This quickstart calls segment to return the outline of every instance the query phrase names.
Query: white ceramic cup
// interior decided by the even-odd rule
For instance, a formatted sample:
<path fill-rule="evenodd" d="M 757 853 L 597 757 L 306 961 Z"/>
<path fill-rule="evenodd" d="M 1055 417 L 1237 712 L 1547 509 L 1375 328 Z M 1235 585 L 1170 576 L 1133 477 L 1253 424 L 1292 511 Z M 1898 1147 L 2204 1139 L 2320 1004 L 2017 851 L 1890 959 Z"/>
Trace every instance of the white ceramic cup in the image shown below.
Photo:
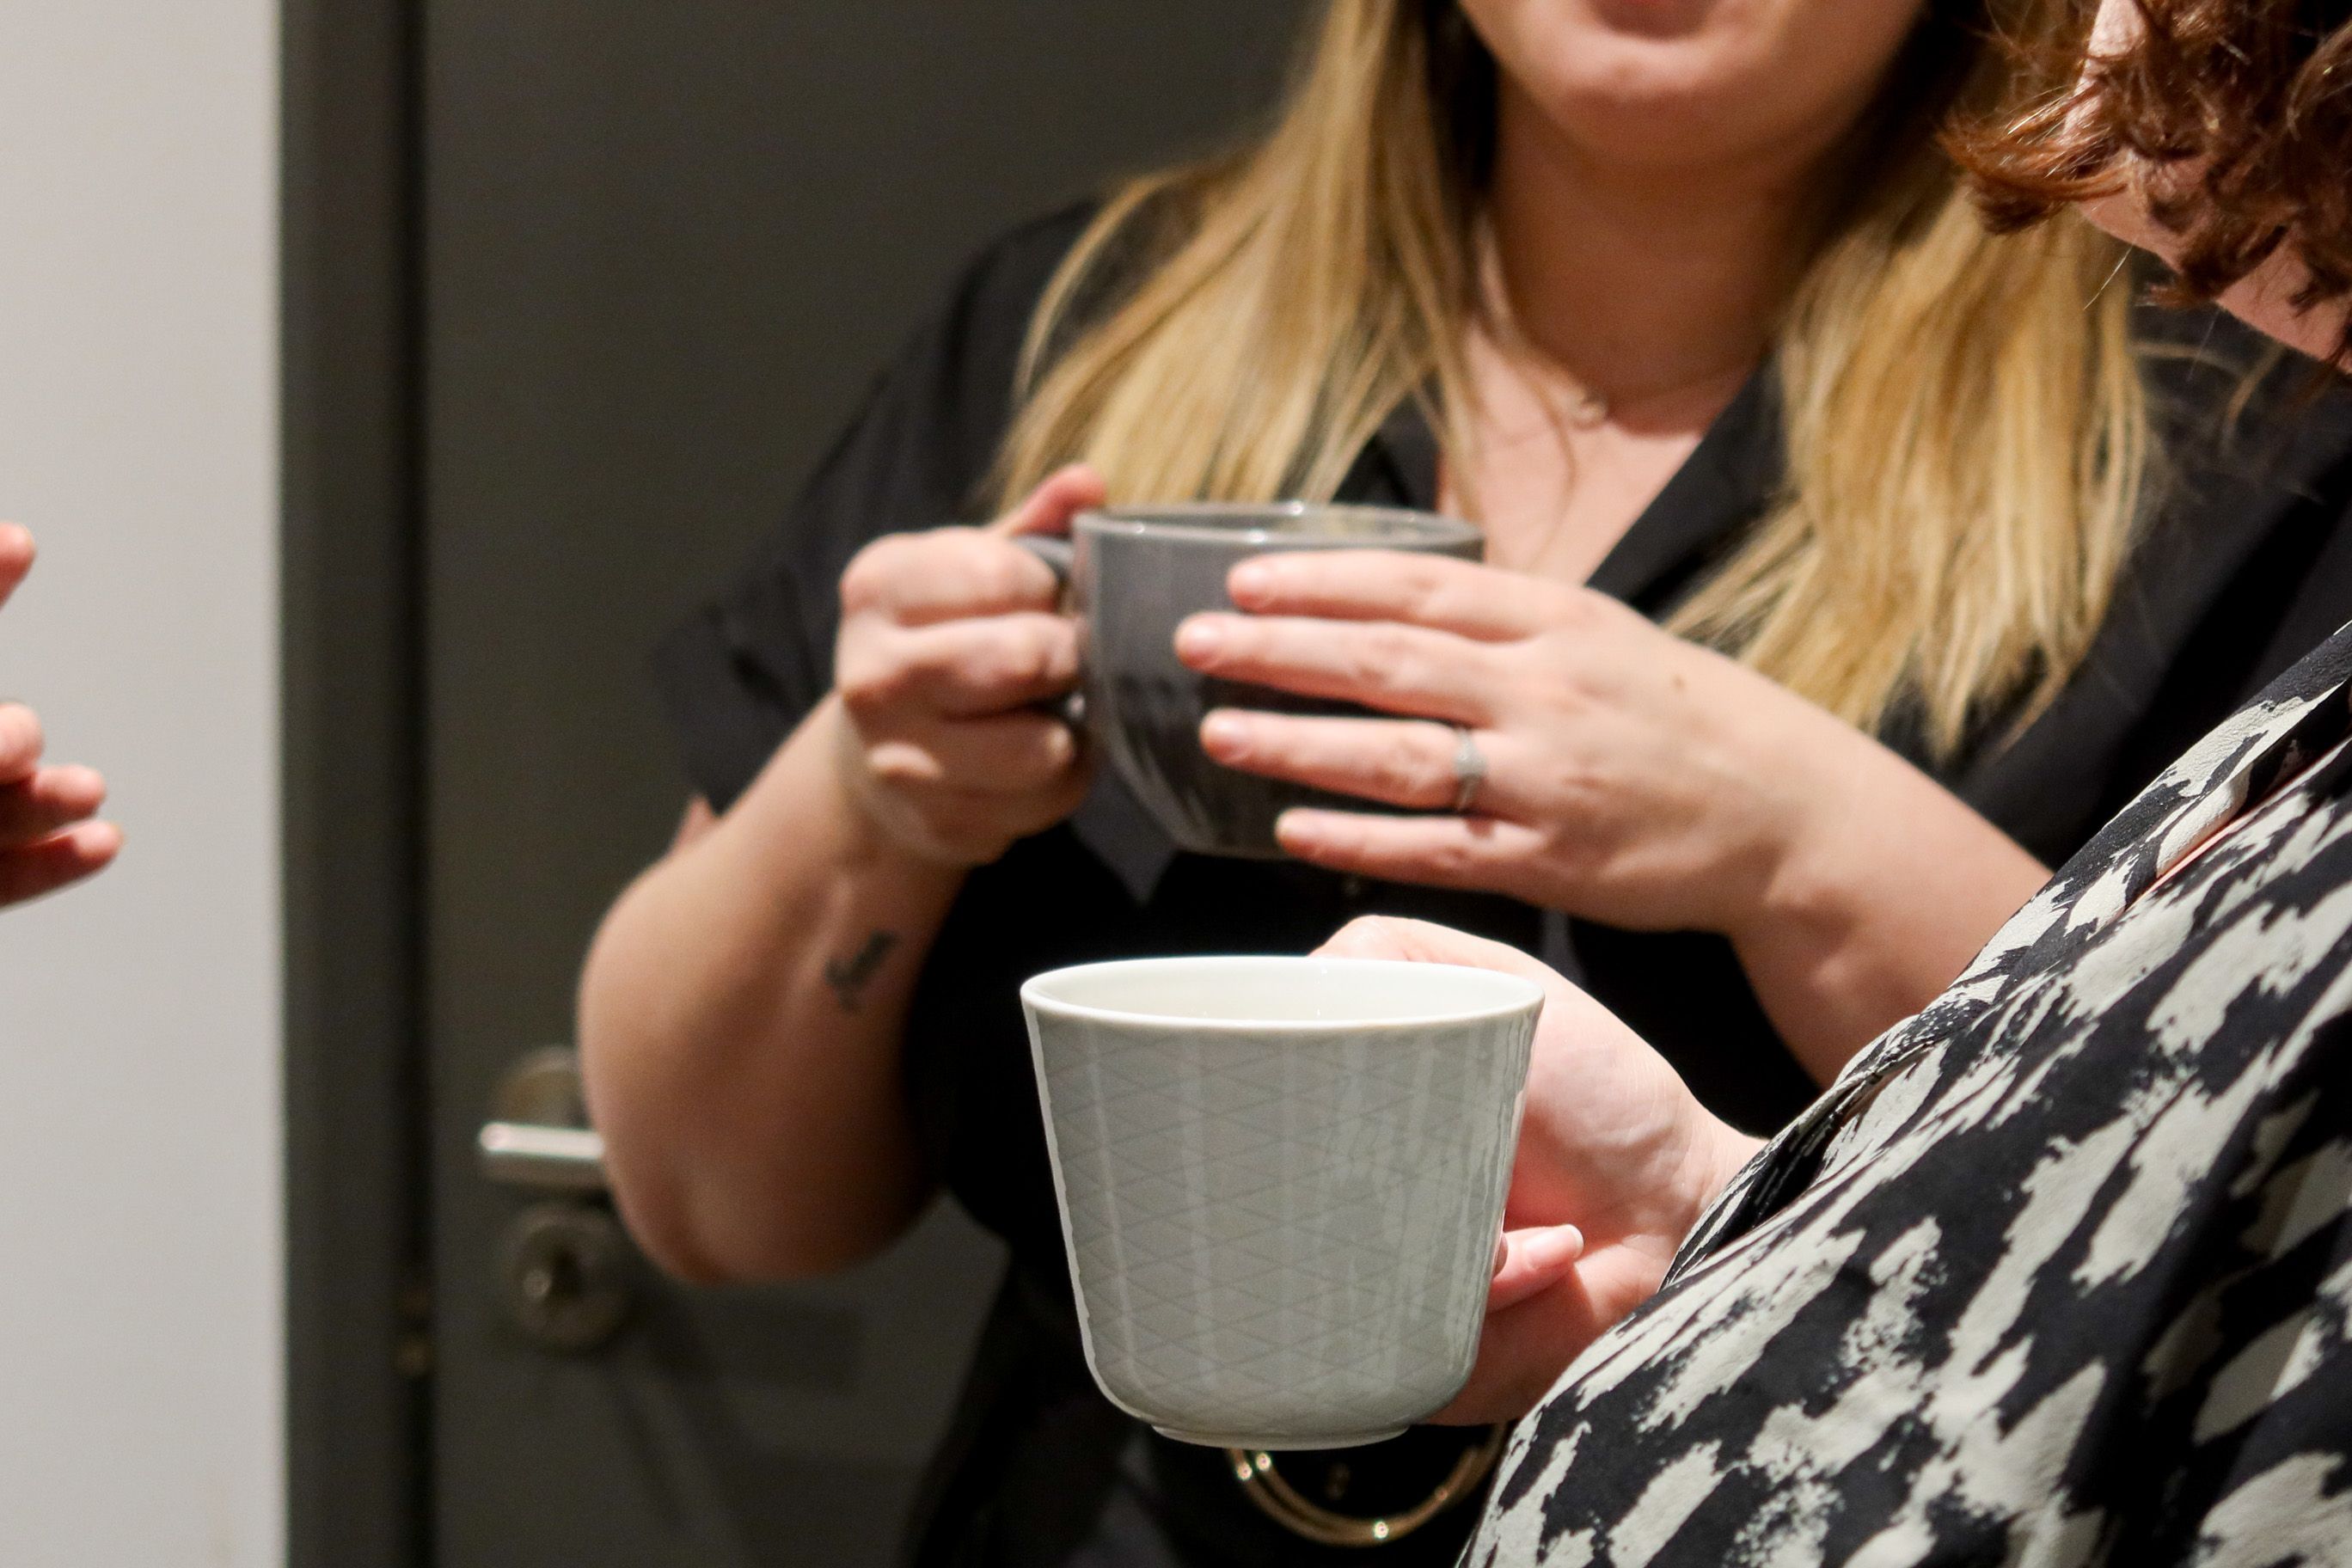
<path fill-rule="evenodd" d="M 1329 1448 L 1383 1440 L 1445 1405 L 1465 1383 L 1475 1359 L 1516 1140 L 1541 989 L 1525 979 L 1482 969 L 1385 961 L 1266 957 L 1198 957 L 1108 963 L 1048 972 L 1023 987 L 1086 1353 L 1098 1384 L 1116 1405 L 1182 1441 L 1244 1448 Z"/>

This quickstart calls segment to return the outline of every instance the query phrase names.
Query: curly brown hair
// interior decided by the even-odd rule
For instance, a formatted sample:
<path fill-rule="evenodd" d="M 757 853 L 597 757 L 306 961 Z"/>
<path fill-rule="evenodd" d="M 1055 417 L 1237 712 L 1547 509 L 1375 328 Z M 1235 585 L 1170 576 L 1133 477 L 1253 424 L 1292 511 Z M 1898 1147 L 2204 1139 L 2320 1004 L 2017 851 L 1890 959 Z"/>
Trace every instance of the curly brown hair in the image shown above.
<path fill-rule="evenodd" d="M 2092 7 L 2086 5 L 2069 49 L 2035 63 L 2032 96 L 1996 120 L 1956 128 L 1947 144 L 1975 178 L 1987 218 L 1999 229 L 2022 228 L 2063 206 L 2125 189 L 2128 160 L 2143 160 L 2159 177 L 2140 182 L 2156 222 L 2179 237 L 2168 296 L 2181 301 L 2210 300 L 2285 249 L 2306 274 L 2292 302 L 2304 310 L 2352 295 L 2352 0 L 2137 0 L 2140 34 L 2117 52 L 2102 51 L 2084 64 Z M 2340 347 L 2352 352 L 2352 326 Z"/>

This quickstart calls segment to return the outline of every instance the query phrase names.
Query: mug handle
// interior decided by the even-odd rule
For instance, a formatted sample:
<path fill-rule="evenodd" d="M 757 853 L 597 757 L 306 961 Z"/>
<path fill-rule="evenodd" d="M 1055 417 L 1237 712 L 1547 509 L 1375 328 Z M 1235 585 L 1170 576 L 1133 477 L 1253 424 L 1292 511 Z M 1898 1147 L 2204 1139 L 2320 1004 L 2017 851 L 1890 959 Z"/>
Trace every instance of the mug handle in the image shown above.
<path fill-rule="evenodd" d="M 1075 544 L 1069 537 L 1056 534 L 1026 533 L 1013 536 L 1013 542 L 1033 554 L 1055 574 L 1066 590 L 1070 584 L 1075 572 Z"/>
<path fill-rule="evenodd" d="M 1030 533 L 1013 536 L 1013 542 L 1029 552 L 1054 572 L 1066 595 L 1075 574 L 1075 543 L 1069 537 L 1053 534 Z M 1042 710 L 1063 721 L 1083 737 L 1086 731 L 1086 703 L 1083 689 L 1076 689 L 1060 698 L 1039 704 Z"/>

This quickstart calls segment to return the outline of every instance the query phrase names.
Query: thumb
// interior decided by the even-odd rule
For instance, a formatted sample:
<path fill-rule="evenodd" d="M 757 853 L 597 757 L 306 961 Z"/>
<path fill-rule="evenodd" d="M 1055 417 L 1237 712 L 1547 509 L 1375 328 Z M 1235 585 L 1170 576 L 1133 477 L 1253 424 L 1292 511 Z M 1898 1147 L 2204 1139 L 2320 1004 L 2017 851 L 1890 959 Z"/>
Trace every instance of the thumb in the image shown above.
<path fill-rule="evenodd" d="M 1071 464 L 1049 475 L 1014 509 L 991 525 L 988 531 L 1004 537 L 1040 532 L 1066 533 L 1075 514 L 1105 504 L 1108 488 L 1097 472 L 1085 464 Z"/>
<path fill-rule="evenodd" d="M 1584 1250 L 1584 1237 L 1575 1226 L 1567 1225 L 1506 1231 L 1499 1241 L 1487 1306 L 1489 1313 L 1500 1312 L 1552 1288 L 1569 1277 Z"/>
<path fill-rule="evenodd" d="M 1558 974 L 1538 960 L 1511 946 L 1438 924 L 1406 917 L 1374 915 L 1355 918 L 1316 951 L 1316 956 L 1380 958 L 1481 968 L 1526 977 L 1545 987 L 1548 992 L 1564 983 Z"/>

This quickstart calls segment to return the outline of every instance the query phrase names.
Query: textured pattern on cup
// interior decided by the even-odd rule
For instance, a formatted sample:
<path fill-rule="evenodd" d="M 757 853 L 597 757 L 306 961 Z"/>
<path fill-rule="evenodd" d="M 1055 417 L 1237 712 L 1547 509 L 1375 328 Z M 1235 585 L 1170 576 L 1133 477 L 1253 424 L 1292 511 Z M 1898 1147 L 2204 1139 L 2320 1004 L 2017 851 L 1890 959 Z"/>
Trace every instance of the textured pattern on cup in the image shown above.
<path fill-rule="evenodd" d="M 1259 1447 L 1325 1447 L 1382 1438 L 1444 1406 L 1465 1382 L 1475 1357 L 1540 994 L 1529 983 L 1489 972 L 1354 961 L 1185 959 L 1092 966 L 1041 977 L 1024 990 L 1087 1360 L 1105 1393 L 1124 1409 L 1180 1437 Z M 1288 987 L 1327 1014 L 1323 1017 L 1181 1017 L 1069 1005 L 1091 978 L 1097 998 L 1118 994 L 1118 971 L 1152 971 L 1159 1011 L 1187 984 L 1201 994 Z M 1391 983 L 1395 970 L 1429 985 L 1417 1010 Z"/>

